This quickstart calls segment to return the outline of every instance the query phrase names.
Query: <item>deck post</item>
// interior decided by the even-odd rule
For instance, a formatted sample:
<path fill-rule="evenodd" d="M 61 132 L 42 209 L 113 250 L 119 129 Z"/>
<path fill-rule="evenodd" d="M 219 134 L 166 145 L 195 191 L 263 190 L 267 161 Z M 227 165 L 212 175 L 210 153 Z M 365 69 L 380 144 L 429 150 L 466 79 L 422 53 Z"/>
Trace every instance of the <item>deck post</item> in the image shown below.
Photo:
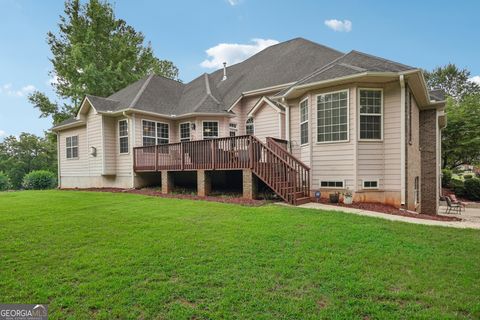
<path fill-rule="evenodd" d="M 162 170 L 161 173 L 161 190 L 162 194 L 167 194 L 171 192 L 172 192 L 174 183 L 172 173 L 166 170 Z"/>
<path fill-rule="evenodd" d="M 184 168 L 185 157 L 184 152 L 184 144 L 182 141 L 180 144 L 181 161 L 181 169 L 183 172 Z"/>
<path fill-rule="evenodd" d="M 255 199 L 257 195 L 257 181 L 255 176 L 252 170 L 250 169 L 245 169 L 243 170 L 242 170 L 243 192 L 243 198 L 250 199 Z"/>
<path fill-rule="evenodd" d="M 254 159 L 253 153 L 254 149 L 253 148 L 253 141 L 252 136 L 249 136 L 249 154 L 249 168 L 253 168 L 253 157 Z"/>
<path fill-rule="evenodd" d="M 155 145 L 155 171 L 158 171 L 158 145 Z"/>
<path fill-rule="evenodd" d="M 197 170 L 197 192 L 198 196 L 202 196 L 203 197 L 208 196 L 211 191 L 211 178 L 209 172 L 205 170 Z"/>

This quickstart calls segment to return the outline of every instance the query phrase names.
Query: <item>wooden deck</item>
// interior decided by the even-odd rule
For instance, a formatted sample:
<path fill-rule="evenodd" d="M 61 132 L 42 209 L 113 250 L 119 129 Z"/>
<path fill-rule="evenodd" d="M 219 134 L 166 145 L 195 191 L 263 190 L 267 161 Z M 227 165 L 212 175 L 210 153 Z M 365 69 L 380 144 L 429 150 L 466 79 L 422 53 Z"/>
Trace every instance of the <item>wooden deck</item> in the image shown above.
<path fill-rule="evenodd" d="M 282 143 L 272 138 L 267 139 L 267 144 L 263 143 L 254 136 L 246 135 L 242 136 L 219 138 L 208 140 L 201 140 L 134 148 L 134 171 L 139 172 L 212 170 L 233 170 L 250 169 L 265 183 L 287 202 L 294 204 L 306 201 L 310 194 L 310 168 L 290 154 Z"/>

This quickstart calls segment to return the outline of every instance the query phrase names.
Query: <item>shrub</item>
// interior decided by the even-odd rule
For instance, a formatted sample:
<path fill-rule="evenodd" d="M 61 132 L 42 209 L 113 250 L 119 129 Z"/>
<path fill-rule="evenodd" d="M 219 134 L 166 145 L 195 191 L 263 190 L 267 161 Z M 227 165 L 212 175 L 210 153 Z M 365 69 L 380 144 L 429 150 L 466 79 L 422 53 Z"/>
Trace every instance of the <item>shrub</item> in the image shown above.
<path fill-rule="evenodd" d="M 443 169 L 442 172 L 442 187 L 447 187 L 449 184 L 452 178 L 452 171 L 448 169 Z"/>
<path fill-rule="evenodd" d="M 9 177 L 4 173 L 0 171 L 0 191 L 8 190 L 11 186 Z"/>
<path fill-rule="evenodd" d="M 472 179 L 465 180 L 464 184 L 465 192 L 465 197 L 466 197 L 471 200 L 476 200 L 474 201 L 480 200 L 480 179 L 476 178 L 470 178 Z"/>
<path fill-rule="evenodd" d="M 466 174 L 462 177 L 466 180 L 474 178 L 473 177 L 473 175 L 471 174 Z"/>
<path fill-rule="evenodd" d="M 55 175 L 51 172 L 43 170 L 36 170 L 38 171 L 33 171 L 29 173 L 24 176 L 22 185 L 24 189 L 31 189 L 35 190 L 46 189 L 50 189 L 55 188 L 57 183 Z"/>
<path fill-rule="evenodd" d="M 460 180 L 456 179 L 452 179 L 449 184 L 449 186 L 454 192 L 456 196 L 463 197 L 465 194 L 465 189 L 464 182 Z"/>

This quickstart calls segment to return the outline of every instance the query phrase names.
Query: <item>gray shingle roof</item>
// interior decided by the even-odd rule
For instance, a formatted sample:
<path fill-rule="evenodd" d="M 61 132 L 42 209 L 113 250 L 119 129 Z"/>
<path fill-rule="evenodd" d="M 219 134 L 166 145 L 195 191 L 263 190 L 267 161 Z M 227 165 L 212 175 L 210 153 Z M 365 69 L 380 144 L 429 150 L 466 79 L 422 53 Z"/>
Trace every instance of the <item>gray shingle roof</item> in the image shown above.
<path fill-rule="evenodd" d="M 52 127 L 52 129 L 54 129 L 62 126 L 79 122 L 81 122 L 82 121 L 75 118 L 74 116 L 63 121 Z"/>
<path fill-rule="evenodd" d="M 444 101 L 446 98 L 446 94 L 444 90 L 442 89 L 433 89 L 435 90 L 430 90 L 429 93 L 430 99 L 436 101 Z"/>
<path fill-rule="evenodd" d="M 190 113 L 213 113 L 226 114 L 227 110 L 244 92 L 291 83 L 300 84 L 306 84 L 368 71 L 391 71 L 395 72 L 407 70 L 414 68 L 394 62 L 355 51 L 346 54 L 316 43 L 300 38 L 296 38 L 269 47 L 242 62 L 227 67 L 227 79 L 223 81 L 223 69 L 218 70 L 210 74 L 204 74 L 185 84 L 159 76 L 151 75 L 137 81 L 106 98 L 88 96 L 98 111 L 115 111 L 127 109 L 142 110 L 167 115 L 180 115 Z"/>

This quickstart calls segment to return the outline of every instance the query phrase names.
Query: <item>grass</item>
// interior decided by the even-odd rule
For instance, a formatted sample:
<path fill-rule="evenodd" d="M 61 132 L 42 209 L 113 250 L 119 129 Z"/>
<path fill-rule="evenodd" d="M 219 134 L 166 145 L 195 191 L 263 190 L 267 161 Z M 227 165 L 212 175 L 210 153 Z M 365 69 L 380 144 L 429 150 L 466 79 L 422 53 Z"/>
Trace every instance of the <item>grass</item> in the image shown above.
<path fill-rule="evenodd" d="M 408 224 L 341 213 L 275 206 L 251 207 L 207 202 L 157 198 L 138 195 L 67 191 L 0 193 L 0 299 L 2 303 L 49 303 L 50 319 L 190 319 L 225 318 L 248 319 L 356 319 L 403 319 L 480 318 L 480 232 L 476 231 Z"/>

